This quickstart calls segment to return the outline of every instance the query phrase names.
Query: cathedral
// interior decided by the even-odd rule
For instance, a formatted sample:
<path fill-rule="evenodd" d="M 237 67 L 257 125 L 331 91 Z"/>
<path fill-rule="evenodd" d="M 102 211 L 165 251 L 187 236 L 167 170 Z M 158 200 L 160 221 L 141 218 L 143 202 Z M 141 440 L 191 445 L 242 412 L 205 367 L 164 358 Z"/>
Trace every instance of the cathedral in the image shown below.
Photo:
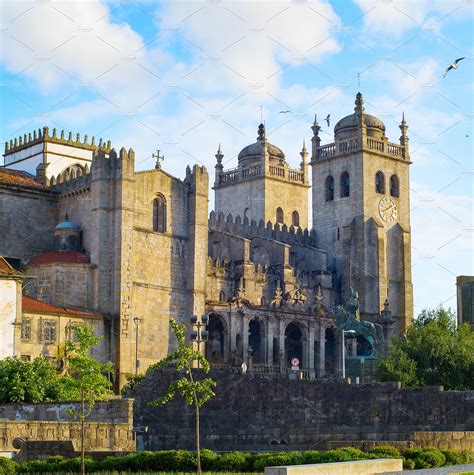
<path fill-rule="evenodd" d="M 308 377 L 326 377 L 336 374 L 341 364 L 341 328 L 337 310 L 349 303 L 357 322 L 384 330 L 380 339 L 358 331 L 347 345 L 348 357 L 363 363 L 385 350 L 390 336 L 402 333 L 413 319 L 410 243 L 409 168 L 410 163 L 408 127 L 403 117 L 399 143 L 388 142 L 383 121 L 365 111 L 362 94 L 356 96 L 354 113 L 336 122 L 333 143 L 322 144 L 317 119 L 312 126 L 311 152 L 303 145 L 296 169 L 289 166 L 285 152 L 268 141 L 263 123 L 258 128 L 256 142 L 241 149 L 236 169 L 224 169 L 221 146 L 216 153 L 215 179 L 212 185 L 205 167 L 188 167 L 183 181 L 165 172 L 158 159 L 154 170 L 135 171 L 135 151 L 123 148 L 116 152 L 110 143 L 44 128 L 6 143 L 0 175 L 0 254 L 5 259 L 0 269 L 0 293 L 11 296 L 0 307 L 0 330 L 5 356 L 16 355 L 27 358 L 39 356 L 59 357 L 61 344 L 69 337 L 67 321 L 93 321 L 97 332 L 105 336 L 100 355 L 114 362 L 116 387 L 124 386 L 127 376 L 140 373 L 173 349 L 169 318 L 186 324 L 189 337 L 193 329 L 192 316 L 208 315 L 208 340 L 199 346 L 214 366 L 239 367 L 245 362 L 249 371 L 281 373 L 297 366 Z M 213 210 L 209 210 L 209 185 L 216 192 Z"/>

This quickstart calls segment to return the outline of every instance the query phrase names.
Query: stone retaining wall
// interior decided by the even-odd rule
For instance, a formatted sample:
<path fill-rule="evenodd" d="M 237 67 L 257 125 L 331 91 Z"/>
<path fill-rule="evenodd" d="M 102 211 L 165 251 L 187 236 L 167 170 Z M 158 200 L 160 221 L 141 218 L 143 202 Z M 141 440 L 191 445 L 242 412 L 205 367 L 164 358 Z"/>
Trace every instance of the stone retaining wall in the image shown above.
<path fill-rule="evenodd" d="M 430 445 L 474 450 L 473 437 L 474 425 L 474 391 L 444 391 L 440 388 L 400 389 L 395 384 L 377 384 L 349 385 L 339 381 L 291 380 L 284 378 L 272 378 L 256 374 L 232 374 L 222 371 L 214 371 L 211 376 L 217 381 L 216 396 L 202 408 L 201 430 L 203 447 L 220 451 L 237 450 L 293 450 L 326 449 L 332 446 L 356 444 L 362 441 L 393 443 L 404 443 L 411 446 Z M 135 398 L 135 419 L 137 426 L 148 426 L 148 432 L 137 435 L 137 447 L 150 450 L 169 449 L 194 449 L 194 411 L 180 397 L 165 406 L 150 407 L 147 402 L 164 394 L 168 383 L 176 376 L 170 370 L 160 370 L 148 377 L 129 394 Z"/>
<path fill-rule="evenodd" d="M 71 410 L 77 412 L 80 408 L 80 403 L 65 403 L 9 404 L 0 406 L 0 451 L 14 451 L 19 447 L 14 447 L 14 439 L 19 438 L 29 441 L 72 441 L 74 447 L 77 451 L 80 446 L 80 424 L 77 417 L 70 415 Z M 135 450 L 135 443 L 133 429 L 133 399 L 114 399 L 106 402 L 98 402 L 86 420 L 85 429 L 85 448 L 87 452 L 105 451 L 118 452 Z"/>

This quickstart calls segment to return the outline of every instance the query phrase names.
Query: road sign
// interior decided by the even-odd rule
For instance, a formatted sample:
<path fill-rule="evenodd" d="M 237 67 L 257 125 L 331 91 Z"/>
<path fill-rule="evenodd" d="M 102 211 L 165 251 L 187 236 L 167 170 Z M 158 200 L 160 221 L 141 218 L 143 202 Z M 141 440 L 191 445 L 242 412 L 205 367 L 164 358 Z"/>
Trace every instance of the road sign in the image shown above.
<path fill-rule="evenodd" d="M 291 360 L 291 365 L 294 366 L 298 367 L 300 364 L 300 360 L 298 358 L 294 357 Z"/>

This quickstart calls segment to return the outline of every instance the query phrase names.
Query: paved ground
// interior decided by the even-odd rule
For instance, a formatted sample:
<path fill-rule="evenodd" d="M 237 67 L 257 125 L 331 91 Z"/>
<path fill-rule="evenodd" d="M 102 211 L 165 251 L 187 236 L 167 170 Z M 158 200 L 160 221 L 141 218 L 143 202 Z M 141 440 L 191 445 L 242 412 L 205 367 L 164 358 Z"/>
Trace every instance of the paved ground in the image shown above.
<path fill-rule="evenodd" d="M 394 472 L 389 475 L 406 474 L 421 475 L 430 475 L 453 474 L 461 474 L 470 472 L 474 472 L 474 464 L 467 464 L 463 465 L 459 465 L 437 468 L 426 469 L 414 470 L 408 470 L 401 472 Z"/>

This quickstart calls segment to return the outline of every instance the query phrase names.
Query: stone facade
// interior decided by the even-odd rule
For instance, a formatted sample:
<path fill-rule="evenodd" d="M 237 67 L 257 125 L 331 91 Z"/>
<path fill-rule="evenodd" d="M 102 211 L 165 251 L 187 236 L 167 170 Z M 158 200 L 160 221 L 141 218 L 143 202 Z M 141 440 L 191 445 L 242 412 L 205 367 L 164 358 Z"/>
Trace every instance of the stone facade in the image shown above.
<path fill-rule="evenodd" d="M 290 380 L 255 374 L 232 374 L 222 371 L 212 371 L 211 376 L 217 381 L 216 394 L 201 410 L 201 447 L 223 451 L 239 450 L 262 451 L 297 450 L 323 450 L 340 446 L 356 445 L 367 447 L 384 443 L 406 447 L 435 445 L 442 449 L 450 448 L 474 450 L 474 401 L 471 391 L 444 391 L 438 387 L 400 389 L 395 383 L 350 385 L 340 380 L 325 381 Z M 177 398 L 163 407 L 150 407 L 147 402 L 163 395 L 169 382 L 176 378 L 176 374 L 168 370 L 161 370 L 148 375 L 129 395 L 135 398 L 134 418 L 137 424 L 149 428 L 147 433 L 137 436 L 137 448 L 147 450 L 176 449 L 192 449 L 194 429 L 193 409 L 181 398 Z"/>
<path fill-rule="evenodd" d="M 407 125 L 402 121 L 400 145 L 387 142 L 382 121 L 364 113 L 361 96 L 357 97 L 355 114 L 344 118 L 336 128 L 336 143 L 321 147 L 317 122 L 313 127 L 312 160 L 303 144 L 299 169 L 290 167 L 282 150 L 267 141 L 264 125 L 259 126 L 257 142 L 242 149 L 236 170 L 224 170 L 220 147 L 216 155 L 215 210 L 209 215 L 209 178 L 205 167 L 188 168 L 182 181 L 170 175 L 157 164 L 154 170 L 135 171 L 135 151 L 116 150 L 108 143 L 76 139 L 45 129 L 39 134 L 6 144 L 4 169 L 0 171 L 0 226 L 5 239 L 0 242 L 0 253 L 18 264 L 34 278 L 28 286 L 29 295 L 53 305 L 68 306 L 103 315 L 109 357 L 116 363 L 116 387 L 124 386 L 127 375 L 142 371 L 167 354 L 174 341 L 169 339 L 169 317 L 184 323 L 191 332 L 190 316 L 209 314 L 209 340 L 204 349 L 214 365 L 240 366 L 243 361 L 254 371 L 286 372 L 295 356 L 306 377 L 325 376 L 341 368 L 341 344 L 333 307 L 346 301 L 352 287 L 359 291 L 361 306 L 360 318 L 385 323 L 385 340 L 403 330 L 412 319 L 410 247 Z M 366 357 L 384 349 L 365 346 L 361 334 L 356 341 L 347 344 L 349 358 Z M 33 153 L 40 145 L 70 158 L 59 173 L 51 173 L 59 163 L 45 152 L 39 165 Z M 383 170 L 386 178 L 385 202 L 374 190 L 375 170 Z M 308 230 L 309 166 L 313 172 L 313 228 Z M 325 180 L 329 173 L 336 177 L 337 191 L 333 200 L 325 201 Z M 398 176 L 396 197 L 388 186 L 392 175 Z M 20 162 L 22 170 L 36 168 L 36 178 L 14 169 Z M 80 162 L 86 152 L 92 157 L 90 163 Z M 338 180 L 345 171 L 349 174 L 342 185 Z M 349 196 L 339 197 L 343 185 Z"/>
<path fill-rule="evenodd" d="M 0 452 L 17 452 L 18 448 L 14 442 L 18 438 L 27 441 L 72 441 L 76 452 L 80 451 L 80 423 L 75 416 L 70 414 L 80 412 L 80 403 L 70 402 L 72 403 L 49 403 L 0 405 Z M 92 411 L 86 420 L 84 445 L 87 453 L 100 452 L 128 452 L 136 450 L 133 428 L 133 400 L 127 399 L 117 399 L 104 402 L 97 402 Z"/>

